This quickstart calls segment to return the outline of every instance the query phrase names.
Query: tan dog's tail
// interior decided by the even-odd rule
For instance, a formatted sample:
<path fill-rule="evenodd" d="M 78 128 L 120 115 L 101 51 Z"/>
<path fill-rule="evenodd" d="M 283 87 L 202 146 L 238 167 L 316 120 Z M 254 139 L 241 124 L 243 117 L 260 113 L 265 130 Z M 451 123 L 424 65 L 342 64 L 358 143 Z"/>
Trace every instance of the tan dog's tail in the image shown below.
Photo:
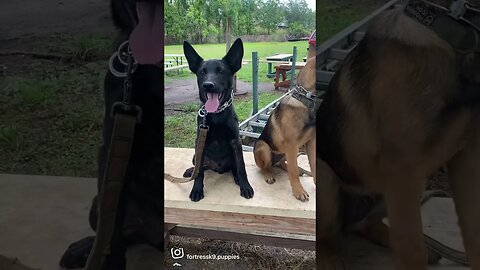
<path fill-rule="evenodd" d="M 175 177 L 169 174 L 165 173 L 164 174 L 164 179 L 169 181 L 173 183 L 184 183 L 194 180 L 190 178 L 183 178 Z"/>

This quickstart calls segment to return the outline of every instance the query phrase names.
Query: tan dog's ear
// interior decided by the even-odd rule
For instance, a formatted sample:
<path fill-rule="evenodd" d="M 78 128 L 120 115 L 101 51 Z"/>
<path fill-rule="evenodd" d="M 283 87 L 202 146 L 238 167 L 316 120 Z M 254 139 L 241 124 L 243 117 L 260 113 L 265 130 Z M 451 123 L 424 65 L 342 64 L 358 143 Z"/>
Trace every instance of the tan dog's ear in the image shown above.
<path fill-rule="evenodd" d="M 316 76 L 316 58 L 315 56 L 307 59 L 307 62 L 305 66 L 299 73 L 296 80 L 296 83 L 313 92 L 315 90 Z"/>

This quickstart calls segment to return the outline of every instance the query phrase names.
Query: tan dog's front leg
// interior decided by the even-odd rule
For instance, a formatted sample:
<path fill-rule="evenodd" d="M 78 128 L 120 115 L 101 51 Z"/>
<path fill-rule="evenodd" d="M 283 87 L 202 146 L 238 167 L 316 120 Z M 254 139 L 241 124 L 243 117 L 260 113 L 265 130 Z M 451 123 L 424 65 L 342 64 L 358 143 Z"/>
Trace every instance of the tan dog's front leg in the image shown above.
<path fill-rule="evenodd" d="M 254 158 L 257 166 L 261 169 L 264 176 L 265 181 L 269 184 L 271 184 L 275 183 L 275 179 L 273 175 L 272 168 L 272 153 L 271 149 L 268 144 L 263 141 L 264 140 L 260 140 L 255 143 L 254 150 Z"/>
<path fill-rule="evenodd" d="M 316 162 L 318 177 L 318 185 L 316 189 L 316 205 L 317 217 L 316 224 L 317 244 L 316 249 L 318 269 L 325 270 L 339 270 L 347 268 L 344 261 L 338 253 L 337 246 L 335 242 L 337 234 L 340 230 L 341 224 L 339 212 L 339 205 L 340 201 L 339 194 L 340 190 L 338 178 L 331 168 L 322 159 L 317 159 Z"/>
<path fill-rule="evenodd" d="M 311 175 L 313 178 L 314 183 L 316 184 L 316 135 L 315 131 L 314 131 L 311 138 L 306 144 L 306 150 L 310 167 Z"/>
<path fill-rule="evenodd" d="M 472 137 L 468 145 L 451 160 L 448 164 L 448 170 L 450 185 L 452 189 L 452 193 L 464 242 L 466 252 L 472 270 L 480 270 L 480 237 L 478 233 L 480 226 L 480 198 L 479 194 L 480 188 L 480 121 L 477 121 L 477 132 Z"/>
<path fill-rule="evenodd" d="M 299 176 L 299 172 L 297 159 L 298 149 L 289 147 L 286 152 L 286 159 L 289 178 L 294 196 L 299 200 L 303 202 L 307 201 L 309 200 L 309 196 L 307 192 L 303 189 L 303 187 L 300 182 Z M 289 145 L 293 145 L 295 144 L 291 144 Z"/>
<path fill-rule="evenodd" d="M 427 249 L 425 245 L 422 228 L 420 207 L 421 207 L 420 201 L 421 195 L 424 189 L 425 180 L 420 177 L 396 173 L 396 175 L 392 174 L 392 178 L 388 184 L 387 190 L 385 194 L 390 231 L 390 242 L 393 252 L 395 267 L 396 270 L 427 270 Z"/>

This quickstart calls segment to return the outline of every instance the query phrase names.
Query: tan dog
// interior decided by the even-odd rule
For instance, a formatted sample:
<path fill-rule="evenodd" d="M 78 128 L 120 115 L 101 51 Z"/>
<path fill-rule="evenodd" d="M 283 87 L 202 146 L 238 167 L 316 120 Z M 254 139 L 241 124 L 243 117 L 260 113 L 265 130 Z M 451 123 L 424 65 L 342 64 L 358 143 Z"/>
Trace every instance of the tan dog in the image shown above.
<path fill-rule="evenodd" d="M 288 171 L 289 178 L 294 196 L 301 201 L 308 201 L 309 195 L 303 188 L 300 182 L 297 158 L 300 148 L 304 146 L 307 154 L 311 171 L 315 181 L 316 176 L 315 171 L 315 143 L 316 139 L 314 110 L 315 104 L 310 102 L 304 95 L 298 98 L 296 93 L 295 96 L 289 96 L 285 97 L 273 112 L 269 118 L 265 127 L 254 147 L 254 155 L 257 166 L 261 168 L 267 183 L 273 184 L 275 179 L 272 173 L 272 166 L 279 166 Z M 308 95 L 307 93 L 315 95 L 315 71 L 316 64 L 315 57 L 308 59 L 307 63 L 298 75 L 296 82 L 298 91 Z"/>
<path fill-rule="evenodd" d="M 472 269 L 480 270 L 480 238 L 477 232 L 480 226 L 480 45 L 477 40 L 480 35 L 475 28 L 450 18 L 442 11 L 429 5 L 424 9 L 433 14 L 433 26 L 431 17 L 412 16 L 420 1 L 412 1 L 410 14 L 400 8 L 386 12 L 373 22 L 365 37 L 345 61 L 332 80 L 324 100 L 317 113 L 317 167 L 319 182 L 317 189 L 317 210 L 320 217 L 317 221 L 317 260 L 321 265 L 320 269 L 339 269 L 343 267 L 332 250 L 334 229 L 338 216 L 339 189 L 367 191 L 383 195 L 388 213 L 390 244 L 393 250 L 396 269 L 408 270 L 427 269 L 427 252 L 423 238 L 420 210 L 420 198 L 425 188 L 426 178 L 442 166 L 446 164 L 466 250 Z M 480 14 L 468 17 L 475 25 L 480 26 Z M 450 1 L 433 1 L 448 8 Z M 385 234 L 385 230 L 377 223 L 378 232 Z M 480 4 L 478 0 L 471 4 Z"/>

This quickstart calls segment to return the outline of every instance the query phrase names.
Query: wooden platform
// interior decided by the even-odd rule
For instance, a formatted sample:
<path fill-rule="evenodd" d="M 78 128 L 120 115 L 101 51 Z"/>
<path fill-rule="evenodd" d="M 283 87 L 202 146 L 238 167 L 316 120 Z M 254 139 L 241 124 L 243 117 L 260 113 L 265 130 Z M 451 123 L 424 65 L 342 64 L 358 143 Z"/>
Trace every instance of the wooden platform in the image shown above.
<path fill-rule="evenodd" d="M 256 192 L 255 196 L 251 201 L 240 197 L 238 189 L 229 176 L 225 175 L 218 179 L 214 175 L 205 179 L 205 199 L 197 203 L 189 202 L 190 183 L 168 188 L 176 193 L 166 194 L 166 211 L 171 213 L 165 217 L 171 224 L 173 216 L 180 225 L 172 229 L 170 233 L 193 237 L 221 239 L 248 242 L 261 245 L 284 246 L 311 249 L 314 237 L 311 233 L 314 222 L 314 187 L 310 185 L 311 179 L 307 177 L 302 179 L 304 186 L 310 193 L 310 202 L 302 203 L 293 198 L 287 178 L 279 177 L 278 182 L 271 186 L 264 183 L 262 178 L 254 178 L 252 171 L 256 174 L 256 168 L 252 166 L 251 153 L 245 153 L 250 181 Z M 8 258 L 17 258 L 19 262 L 35 269 L 50 270 L 58 269 L 58 261 L 68 245 L 77 240 L 93 234 L 88 224 L 88 214 L 92 198 L 96 193 L 96 179 L 89 178 L 0 174 L 0 254 Z M 434 198 L 421 209 L 426 231 L 432 236 L 439 235 L 441 241 L 461 249 L 461 242 L 451 201 L 444 198 Z M 358 237 L 349 235 L 340 243 L 351 269 L 379 270 L 393 269 L 390 257 L 390 251 Z M 130 247 L 127 252 L 127 270 L 163 269 L 161 253 L 147 246 L 141 245 Z M 167 160 L 174 158 L 177 162 L 170 162 L 170 170 L 180 176 L 185 164 L 188 168 L 191 161 L 190 150 L 186 149 L 187 156 L 167 149 Z M 203 218 L 193 222 L 191 217 L 187 217 L 183 223 L 180 219 L 183 206 L 195 212 L 203 213 Z M 440 265 L 428 267 L 431 269 L 453 269 L 463 270 L 470 269 L 443 259 Z M 231 219 L 235 214 L 227 204 L 239 204 L 235 210 L 257 219 Z M 263 216 L 275 222 L 270 227 L 257 228 L 250 223 L 260 223 Z M 209 222 L 210 215 L 203 210 L 224 214 L 223 218 Z M 222 192 L 225 204 L 217 205 L 214 195 Z M 0 270 L 10 270 L 19 269 L 14 265 L 6 266 L 0 262 Z M 271 232 L 281 228 L 284 223 L 290 232 Z M 270 204 L 267 198 L 278 199 L 277 204 Z M 266 202 L 271 213 L 263 209 L 262 202 Z M 290 222 L 282 222 L 282 217 L 291 217 Z M 220 222 L 230 219 L 232 223 Z M 296 223 L 291 219 L 298 219 L 300 223 Z M 297 224 L 298 228 L 292 228 L 292 224 Z M 217 184 L 222 184 L 222 189 L 218 188 Z M 285 213 L 282 208 L 288 209 Z"/>
<path fill-rule="evenodd" d="M 265 182 L 261 173 L 254 163 L 253 154 L 245 152 L 244 156 L 248 178 L 255 192 L 254 198 L 246 199 L 240 196 L 239 187 L 234 183 L 232 174 L 228 173 L 222 175 L 209 171 L 205 173 L 205 198 L 198 202 L 193 202 L 188 198 L 194 181 L 181 184 L 165 181 L 165 222 L 176 224 L 237 229 L 278 233 L 295 233 L 315 235 L 315 188 L 312 177 L 301 177 L 301 181 L 305 189 L 310 195 L 310 201 L 302 202 L 294 198 L 286 172 L 280 169 L 275 169 L 277 182 L 270 186 Z M 194 153 L 194 149 L 165 148 L 165 171 L 172 175 L 180 177 L 186 169 L 192 166 L 191 160 Z M 306 157 L 301 157 L 301 163 L 304 168 L 308 168 Z"/>

